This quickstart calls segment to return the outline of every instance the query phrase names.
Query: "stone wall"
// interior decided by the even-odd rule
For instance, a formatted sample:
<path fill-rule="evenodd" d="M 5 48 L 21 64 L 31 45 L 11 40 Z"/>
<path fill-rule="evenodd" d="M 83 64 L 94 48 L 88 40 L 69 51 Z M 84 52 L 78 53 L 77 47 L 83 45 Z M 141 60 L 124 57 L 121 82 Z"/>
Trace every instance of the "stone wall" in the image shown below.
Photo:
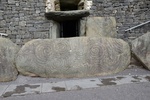
<path fill-rule="evenodd" d="M 26 42 L 32 39 L 41 38 L 49 38 L 49 33 L 50 27 L 52 23 L 52 21 L 47 20 L 44 15 L 45 13 L 45 0 L 1 0 L 0 7 L 0 33 L 4 33 L 8 34 L 8 38 L 12 39 L 11 40 L 19 45 L 23 45 Z"/>
<path fill-rule="evenodd" d="M 1 0 L 0 3 L 0 33 L 6 33 L 11 40 L 19 45 L 23 45 L 26 42 L 32 39 L 43 38 L 41 39 L 47 38 L 51 38 L 51 27 L 53 27 L 54 22 L 46 19 L 44 15 L 45 12 L 46 0 Z M 133 39 L 145 33 L 150 30 L 150 24 L 145 25 L 130 32 L 126 32 L 126 33 L 123 31 L 133 26 L 137 25 L 146 21 L 150 20 L 150 0 L 93 0 L 93 4 L 91 8 L 91 15 L 89 16 L 112 16 L 116 17 L 117 23 L 118 34 L 118 38 L 129 39 Z"/>
<path fill-rule="evenodd" d="M 136 25 L 138 25 L 142 23 L 150 20 L 150 0 L 93 0 L 93 5 L 91 9 L 91 16 L 113 16 L 115 17 L 117 22 L 118 36 L 119 38 L 128 39 L 133 39 L 140 36 L 148 31 L 150 31 L 150 23 L 148 24 L 133 30 L 129 32 L 123 32 L 127 29 Z"/>

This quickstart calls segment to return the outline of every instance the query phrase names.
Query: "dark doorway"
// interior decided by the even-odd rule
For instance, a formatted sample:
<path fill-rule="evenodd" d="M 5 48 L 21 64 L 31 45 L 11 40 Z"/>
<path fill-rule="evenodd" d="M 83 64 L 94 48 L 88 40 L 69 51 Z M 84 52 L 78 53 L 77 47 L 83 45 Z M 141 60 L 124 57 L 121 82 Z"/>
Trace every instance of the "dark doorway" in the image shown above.
<path fill-rule="evenodd" d="M 67 6 L 65 5 L 61 5 L 60 3 L 60 7 L 61 11 L 66 11 L 77 10 L 78 8 L 78 6 L 77 5 L 73 5 L 69 4 Z"/>
<path fill-rule="evenodd" d="M 73 20 L 69 21 L 65 21 L 60 23 L 60 27 L 61 25 L 60 29 L 61 27 L 60 36 L 62 38 L 64 38 L 67 37 L 65 38 L 70 37 L 75 37 L 79 36 L 79 32 L 78 28 L 79 30 L 78 25 L 78 20 Z"/>
<path fill-rule="evenodd" d="M 78 2 L 79 4 L 80 0 L 71 0 L 73 1 L 69 0 L 59 0 L 60 2 L 60 7 L 61 11 L 65 11 L 76 10 L 78 9 Z"/>

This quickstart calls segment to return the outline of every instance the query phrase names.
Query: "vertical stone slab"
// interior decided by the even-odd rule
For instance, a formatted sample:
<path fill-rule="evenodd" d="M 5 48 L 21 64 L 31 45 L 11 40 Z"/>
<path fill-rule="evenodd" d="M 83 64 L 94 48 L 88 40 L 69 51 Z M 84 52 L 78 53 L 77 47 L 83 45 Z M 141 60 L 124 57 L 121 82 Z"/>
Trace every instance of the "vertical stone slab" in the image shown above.
<path fill-rule="evenodd" d="M 85 36 L 86 34 L 86 24 L 87 18 L 85 17 L 83 18 L 81 18 L 79 22 L 79 36 Z"/>
<path fill-rule="evenodd" d="M 50 37 L 51 39 L 55 39 L 59 37 L 60 37 L 60 26 L 58 22 L 54 21 L 53 22 L 53 23 L 51 27 L 50 31 L 49 35 L 50 33 Z"/>
<path fill-rule="evenodd" d="M 0 82 L 11 81 L 16 79 L 17 77 L 18 72 L 15 65 L 15 59 L 17 52 L 18 54 L 19 48 L 16 44 L 15 44 L 9 40 L 4 38 L 0 38 Z"/>
<path fill-rule="evenodd" d="M 89 37 L 113 37 L 113 38 L 117 37 L 116 26 L 116 21 L 114 17 L 87 17 L 86 32 L 86 36 Z"/>

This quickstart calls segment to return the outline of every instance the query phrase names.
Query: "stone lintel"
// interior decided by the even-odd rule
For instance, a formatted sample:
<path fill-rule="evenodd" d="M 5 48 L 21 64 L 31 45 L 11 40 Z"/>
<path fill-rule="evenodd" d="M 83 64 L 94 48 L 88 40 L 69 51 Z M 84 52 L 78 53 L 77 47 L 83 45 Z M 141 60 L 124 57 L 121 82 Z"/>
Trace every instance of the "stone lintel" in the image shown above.
<path fill-rule="evenodd" d="M 50 20 L 60 21 L 71 20 L 79 19 L 80 18 L 89 16 L 90 12 L 89 14 L 89 10 L 74 10 L 72 11 L 52 11 L 45 13 L 46 18 Z"/>

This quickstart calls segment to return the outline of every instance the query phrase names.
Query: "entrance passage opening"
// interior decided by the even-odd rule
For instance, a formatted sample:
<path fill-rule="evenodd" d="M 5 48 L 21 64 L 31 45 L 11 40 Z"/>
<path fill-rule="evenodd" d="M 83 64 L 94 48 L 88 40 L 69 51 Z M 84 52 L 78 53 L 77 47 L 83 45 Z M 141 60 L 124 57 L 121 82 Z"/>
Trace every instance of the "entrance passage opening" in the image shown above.
<path fill-rule="evenodd" d="M 60 31 L 61 29 L 60 34 L 60 38 L 64 38 L 73 37 L 78 37 L 79 35 L 79 31 L 78 20 L 70 20 L 68 21 L 64 21 L 60 23 Z"/>
<path fill-rule="evenodd" d="M 81 0 L 59 0 L 60 4 L 60 9 L 61 11 L 65 11 L 78 10 L 78 5 L 80 1 Z"/>
<path fill-rule="evenodd" d="M 78 9 L 78 6 L 76 5 L 70 5 L 72 4 L 66 6 L 64 5 L 60 5 L 60 7 L 61 11 L 65 11 L 76 10 Z"/>

